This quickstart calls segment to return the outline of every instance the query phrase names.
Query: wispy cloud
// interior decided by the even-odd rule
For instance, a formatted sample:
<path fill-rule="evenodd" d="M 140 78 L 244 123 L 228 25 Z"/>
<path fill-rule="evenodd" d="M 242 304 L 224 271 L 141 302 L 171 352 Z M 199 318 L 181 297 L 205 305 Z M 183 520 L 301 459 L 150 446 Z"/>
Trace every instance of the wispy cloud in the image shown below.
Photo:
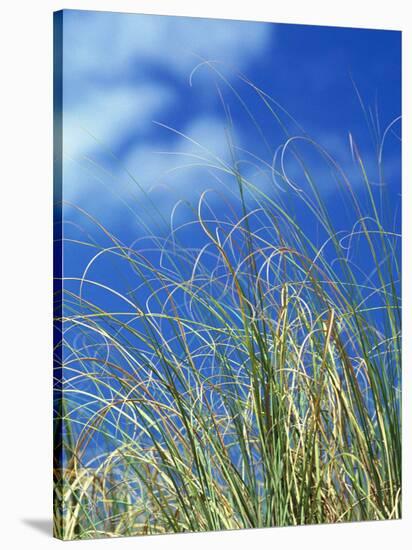
<path fill-rule="evenodd" d="M 219 60 L 227 64 L 233 64 L 239 70 L 245 69 L 255 57 L 263 52 L 271 38 L 272 29 L 270 25 L 260 23 L 193 18 L 97 12 L 66 11 L 64 33 L 65 47 L 65 62 L 70 85 L 76 80 L 90 81 L 96 79 L 116 80 L 124 78 L 128 79 L 139 71 L 158 66 L 186 78 L 191 70 L 202 58 Z"/>
<path fill-rule="evenodd" d="M 200 86 L 196 90 L 199 108 L 193 108 L 188 116 L 185 96 L 181 92 L 182 87 L 189 88 L 189 77 L 192 70 L 202 59 L 217 60 L 237 70 L 245 70 L 250 63 L 263 54 L 271 39 L 272 30 L 269 25 L 243 22 L 111 13 L 70 11 L 64 13 L 64 165 L 66 199 L 73 201 L 86 201 L 94 187 L 88 183 L 89 158 L 101 157 L 104 151 L 113 153 L 121 165 L 131 170 L 147 189 L 158 181 L 159 177 L 179 165 L 190 162 L 186 155 L 204 153 L 192 143 L 152 124 L 154 119 L 168 123 L 168 113 L 174 116 L 176 125 L 219 156 L 227 146 L 223 130 L 224 120 L 219 118 L 210 99 L 210 86 Z M 174 178 L 175 185 L 186 183 L 180 171 L 180 178 Z M 158 150 L 169 151 L 170 155 L 158 155 Z"/>

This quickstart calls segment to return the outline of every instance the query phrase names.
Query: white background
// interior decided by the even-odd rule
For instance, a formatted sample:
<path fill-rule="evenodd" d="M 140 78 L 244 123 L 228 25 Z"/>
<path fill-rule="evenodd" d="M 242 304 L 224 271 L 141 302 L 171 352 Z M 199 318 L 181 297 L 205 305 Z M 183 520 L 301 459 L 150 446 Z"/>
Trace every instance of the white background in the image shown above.
<path fill-rule="evenodd" d="M 314 24 L 395 29 L 403 30 L 404 72 L 404 171 L 403 175 L 404 233 L 403 293 L 405 304 L 404 337 L 404 519 L 400 521 L 310 527 L 284 528 L 201 534 L 178 535 L 68 543 L 95 549 L 130 548 L 153 549 L 226 548 L 233 545 L 241 549 L 256 546 L 293 549 L 302 545 L 306 548 L 371 548 L 410 547 L 406 533 L 411 524 L 411 432 L 409 395 L 411 387 L 411 261 L 409 256 L 412 210 L 410 140 L 411 58 L 411 21 L 407 1 L 358 0 L 339 2 L 312 0 L 278 2 L 263 0 L 242 3 L 229 0 L 173 1 L 106 0 L 60 1 L 9 0 L 3 3 L 0 18 L 0 224 L 0 369 L 0 545 L 6 549 L 46 549 L 64 544 L 50 537 L 52 501 L 51 465 L 52 450 L 51 391 L 52 369 L 52 96 L 52 11 L 63 8 L 93 9 L 245 19 Z"/>

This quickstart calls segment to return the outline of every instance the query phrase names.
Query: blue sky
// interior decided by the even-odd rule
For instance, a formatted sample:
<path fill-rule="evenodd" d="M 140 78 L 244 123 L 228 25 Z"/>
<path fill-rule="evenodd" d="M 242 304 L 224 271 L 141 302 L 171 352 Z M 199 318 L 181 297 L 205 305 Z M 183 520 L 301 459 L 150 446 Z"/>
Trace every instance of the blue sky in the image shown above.
<path fill-rule="evenodd" d="M 192 164 L 215 164 L 214 155 L 227 162 L 230 157 L 225 131 L 226 119 L 221 97 L 233 117 L 233 138 L 245 161 L 245 171 L 263 186 L 270 184 L 266 172 L 276 150 L 285 140 L 285 135 L 256 94 L 238 76 L 242 74 L 274 99 L 295 118 L 297 126 L 281 113 L 291 135 L 308 135 L 316 140 L 344 165 L 356 186 L 358 171 L 353 169 L 348 135 L 351 131 L 374 177 L 376 151 L 354 84 L 361 94 L 366 109 L 379 118 L 380 134 L 400 113 L 400 32 L 278 24 L 68 10 L 64 12 L 63 46 L 64 50 L 64 198 L 85 208 L 116 231 L 121 231 L 131 214 L 125 202 L 153 225 L 156 218 L 144 204 L 139 188 L 149 192 L 152 201 L 168 216 L 179 198 L 196 202 L 202 190 L 211 186 L 211 172 Z M 385 143 L 386 176 L 399 185 L 399 143 L 391 132 Z M 314 168 L 326 194 L 333 196 L 333 188 L 323 176 L 325 167 L 314 158 Z M 241 96 L 251 114 L 261 126 L 264 138 L 260 135 L 236 95 Z M 184 139 L 166 126 L 184 134 L 190 139 Z M 399 123 L 392 130 L 400 132 Z M 68 210 L 67 217 L 75 215 Z"/>
<path fill-rule="evenodd" d="M 400 33 L 389 31 L 85 11 L 63 11 L 63 182 L 65 249 L 65 276 L 81 277 L 95 250 L 75 244 L 80 240 L 96 240 L 101 247 L 111 244 L 77 207 L 91 215 L 129 247 L 151 233 L 161 237 L 193 217 L 189 204 L 195 207 L 203 191 L 213 188 L 219 192 L 210 195 L 216 215 L 223 217 L 232 193 L 238 191 L 234 179 L 223 172 L 221 166 L 231 165 L 233 148 L 243 176 L 284 205 L 319 247 L 325 238 L 313 218 L 284 183 L 273 177 L 272 167 L 283 168 L 295 186 L 306 190 L 307 182 L 288 148 L 282 157 L 281 148 L 291 137 L 312 174 L 332 215 L 336 230 L 350 230 L 357 219 L 349 214 L 329 164 L 307 140 L 315 140 L 343 167 L 353 189 L 362 194 L 362 175 L 353 157 L 352 141 L 360 152 L 372 183 L 378 183 L 377 157 L 380 147 L 385 169 L 385 199 L 381 205 L 381 216 L 397 231 L 400 227 L 400 122 Z M 109 284 L 111 273 L 97 262 L 90 275 Z M 188 228 L 184 237 L 188 246 L 201 246 L 200 236 Z M 269 109 L 253 85 L 272 98 Z M 228 146 L 228 118 L 232 147 Z"/>
<path fill-rule="evenodd" d="M 307 185 L 288 148 L 282 157 L 281 148 L 292 137 L 315 179 L 337 229 L 351 230 L 356 218 L 348 212 L 328 162 L 309 143 L 314 139 L 343 167 L 354 190 L 362 197 L 362 176 L 353 159 L 354 145 L 360 151 L 372 184 L 378 184 L 377 155 L 384 159 L 385 200 L 380 203 L 382 219 L 397 231 L 400 227 L 400 99 L 400 32 L 171 17 L 68 10 L 63 14 L 63 139 L 64 259 L 64 276 L 78 278 L 84 275 L 130 297 L 130 303 L 99 287 L 65 280 L 64 287 L 92 299 L 106 311 L 129 311 L 134 298 L 143 303 L 148 291 L 141 287 L 136 293 L 129 268 L 112 268 L 111 259 L 101 256 L 84 272 L 98 249 L 113 244 L 84 214 L 91 215 L 128 246 L 152 256 L 146 238 L 150 233 L 163 236 L 192 217 L 188 203 L 195 205 L 204 190 L 215 188 L 214 212 L 223 218 L 235 183 L 221 168 L 232 163 L 230 141 L 241 164 L 241 173 L 276 201 L 281 201 L 319 247 L 324 239 L 318 226 L 286 185 L 273 177 L 273 169 L 282 165 L 295 187 Z M 188 227 L 180 235 L 189 248 L 203 246 L 200 234 Z M 66 338 L 81 349 L 83 334 L 70 328 Z M 367 276 L 370 267 L 359 243 L 357 260 Z M 97 242 L 97 249 L 80 245 L 78 241 Z"/>
<path fill-rule="evenodd" d="M 315 140 L 343 167 L 353 189 L 362 194 L 362 175 L 353 157 L 353 142 L 359 150 L 372 183 L 378 184 L 377 155 L 383 155 L 386 197 L 381 206 L 383 219 L 397 230 L 400 226 L 400 121 L 400 32 L 237 21 L 69 10 L 63 12 L 63 182 L 65 249 L 65 276 L 80 277 L 95 250 L 68 242 L 95 239 L 101 247 L 110 244 L 102 232 L 77 210 L 77 206 L 95 218 L 127 246 L 152 233 L 161 237 L 193 217 L 190 209 L 206 189 L 218 190 L 210 196 L 216 216 L 224 216 L 232 193 L 237 193 L 236 182 L 221 169 L 232 164 L 232 154 L 240 163 L 242 174 L 275 200 L 282 202 L 319 247 L 325 238 L 314 220 L 286 184 L 273 176 L 272 167 L 284 169 L 294 186 L 307 190 L 307 183 L 289 148 L 281 155 L 282 147 L 292 137 L 330 210 L 336 229 L 349 230 L 357 219 L 348 214 L 329 164 L 307 140 Z M 188 246 L 201 246 L 200 236 L 189 226 L 184 237 Z M 92 276 L 109 284 L 110 272 L 96 263 Z"/>

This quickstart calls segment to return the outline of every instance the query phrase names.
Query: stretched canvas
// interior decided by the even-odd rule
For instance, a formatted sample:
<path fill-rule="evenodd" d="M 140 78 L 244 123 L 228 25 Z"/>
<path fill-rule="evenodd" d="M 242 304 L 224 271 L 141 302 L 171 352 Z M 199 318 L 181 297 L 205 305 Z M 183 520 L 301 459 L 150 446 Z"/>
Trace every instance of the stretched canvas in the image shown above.
<path fill-rule="evenodd" d="M 401 518 L 401 33 L 396 31 L 69 10 L 54 14 L 54 145 L 55 149 L 54 324 L 54 535 L 65 540 L 394 519 Z"/>

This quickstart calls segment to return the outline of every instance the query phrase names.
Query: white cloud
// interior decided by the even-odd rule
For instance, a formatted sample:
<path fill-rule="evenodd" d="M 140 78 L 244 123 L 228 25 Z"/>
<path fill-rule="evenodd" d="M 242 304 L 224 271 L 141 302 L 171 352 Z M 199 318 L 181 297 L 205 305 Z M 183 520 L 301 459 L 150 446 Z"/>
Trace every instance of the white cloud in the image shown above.
<path fill-rule="evenodd" d="M 265 49 L 273 29 L 269 24 L 248 22 L 164 16 L 76 11 L 68 10 L 64 16 L 65 65 L 70 73 L 69 78 L 120 78 L 133 69 L 142 70 L 142 64 L 152 65 L 157 63 L 171 71 L 187 77 L 192 69 L 199 61 L 198 56 L 208 59 L 216 59 L 235 66 L 240 71 Z"/>
<path fill-rule="evenodd" d="M 77 158 L 91 149 L 98 147 L 98 143 L 110 149 L 115 148 L 130 134 L 146 133 L 145 125 L 151 122 L 153 115 L 159 113 L 174 101 L 174 91 L 164 86 L 148 85 L 139 87 L 125 86 L 113 87 L 106 90 L 96 88 L 93 93 L 89 93 L 83 102 L 66 110 L 64 114 L 64 147 L 65 157 Z"/>
<path fill-rule="evenodd" d="M 216 186 L 215 176 L 225 179 L 225 175 L 217 168 L 223 164 L 231 164 L 230 153 L 224 122 L 220 118 L 204 115 L 192 120 L 184 129 L 178 129 L 184 136 L 175 134 L 170 130 L 164 128 L 158 133 L 164 137 L 164 141 L 141 144 L 135 147 L 129 154 L 125 160 L 125 166 L 137 180 L 144 190 L 149 192 L 152 198 L 158 205 L 162 204 L 171 206 L 180 199 L 195 202 L 205 188 Z M 241 140 L 238 135 L 232 136 L 238 146 Z"/>
<path fill-rule="evenodd" d="M 64 192 L 65 200 L 73 202 L 78 201 L 90 188 L 84 180 L 85 176 L 85 164 L 90 171 L 90 163 L 87 159 L 94 156 L 99 152 L 103 152 L 107 157 L 119 147 L 123 141 L 139 135 L 144 136 L 154 114 L 158 115 L 174 101 L 173 91 L 163 86 L 147 85 L 135 88 L 128 86 L 113 87 L 103 91 L 97 87 L 94 93 L 90 93 L 84 101 L 65 110 L 63 126 L 63 158 Z"/>
<path fill-rule="evenodd" d="M 167 128 L 159 128 L 158 135 L 164 137 L 163 141 L 155 142 L 137 145 L 129 154 L 125 160 L 126 167 L 132 172 L 147 190 L 158 184 L 164 184 L 169 180 L 172 186 L 193 177 L 195 173 L 203 172 L 212 165 L 219 165 L 219 161 L 225 162 L 229 161 L 229 150 L 224 121 L 217 117 L 204 115 L 193 120 L 184 128 L 175 128 L 176 132 Z"/>
<path fill-rule="evenodd" d="M 213 162 L 213 153 L 227 160 L 228 150 L 223 121 L 206 109 L 203 99 L 210 97 L 210 86 L 199 85 L 196 91 L 199 106 L 191 109 L 193 119 L 185 124 L 184 132 L 212 153 L 205 150 L 163 128 L 153 126 L 153 120 L 167 121 L 167 112 L 180 113 L 187 120 L 185 100 L 179 93 L 179 86 L 186 85 L 191 71 L 203 58 L 222 62 L 235 70 L 243 70 L 266 50 L 273 28 L 259 23 L 68 10 L 64 12 L 64 191 L 66 200 L 86 205 L 90 198 L 96 196 L 98 180 L 105 176 L 85 159 L 112 150 L 119 158 L 119 167 L 113 168 L 114 174 L 109 186 L 118 194 L 126 197 L 130 191 L 131 180 L 125 176 L 120 164 L 129 169 L 146 190 L 151 188 L 157 200 L 166 200 L 167 194 L 160 192 L 158 185 L 166 183 L 165 173 L 173 196 L 177 196 L 178 188 L 193 197 L 211 180 L 205 170 L 186 169 L 172 170 L 178 166 L 203 161 L 183 155 L 198 154 Z M 178 154 L 160 155 L 154 152 L 160 150 Z"/>

